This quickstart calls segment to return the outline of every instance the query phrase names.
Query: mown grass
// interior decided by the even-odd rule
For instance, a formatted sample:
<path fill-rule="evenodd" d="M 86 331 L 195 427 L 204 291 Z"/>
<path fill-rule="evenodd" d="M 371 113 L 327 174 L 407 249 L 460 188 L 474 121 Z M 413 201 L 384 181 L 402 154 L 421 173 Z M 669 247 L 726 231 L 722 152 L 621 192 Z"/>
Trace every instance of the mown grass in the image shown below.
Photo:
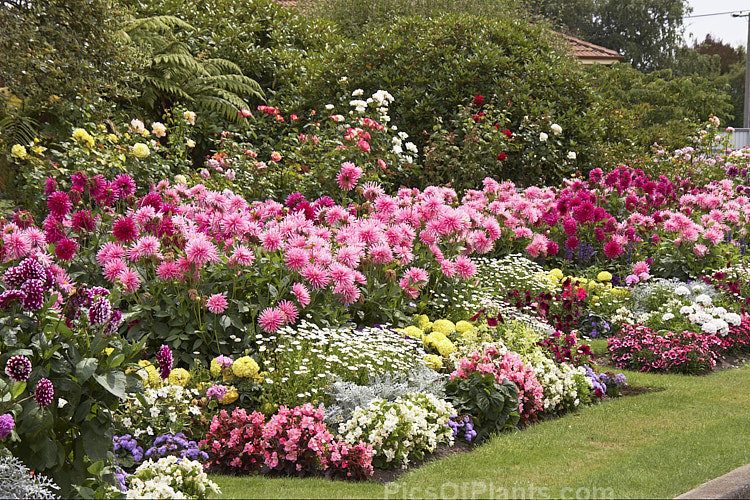
<path fill-rule="evenodd" d="M 499 435 L 471 453 L 451 456 L 406 473 L 391 484 L 334 482 L 317 479 L 269 479 L 257 476 L 245 477 L 212 476 L 221 486 L 224 498 L 442 498 L 450 497 L 499 498 L 671 498 L 750 461 L 750 390 L 750 364 L 739 368 L 699 377 L 625 372 L 631 385 L 652 388 L 649 393 L 620 398 L 559 418 L 538 423 L 521 431 Z"/>

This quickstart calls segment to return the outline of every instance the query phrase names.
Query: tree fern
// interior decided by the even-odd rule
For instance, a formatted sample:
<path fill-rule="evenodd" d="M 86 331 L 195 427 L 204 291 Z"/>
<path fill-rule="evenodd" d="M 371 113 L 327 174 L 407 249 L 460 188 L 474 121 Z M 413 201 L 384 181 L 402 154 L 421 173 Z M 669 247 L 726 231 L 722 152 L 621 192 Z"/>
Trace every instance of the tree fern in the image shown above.
<path fill-rule="evenodd" d="M 195 31 L 194 27 L 174 16 L 154 16 L 126 23 L 121 37 L 138 47 L 145 54 L 146 62 L 140 72 L 142 93 L 140 102 L 149 108 L 170 107 L 178 102 L 191 106 L 198 112 L 212 112 L 231 122 L 240 123 L 244 120 L 239 113 L 239 108 L 248 107 L 247 97 L 263 97 L 262 89 L 256 81 L 242 74 L 238 65 L 231 61 L 219 58 L 201 58 L 194 55 L 187 44 L 178 37 L 177 30 Z"/>

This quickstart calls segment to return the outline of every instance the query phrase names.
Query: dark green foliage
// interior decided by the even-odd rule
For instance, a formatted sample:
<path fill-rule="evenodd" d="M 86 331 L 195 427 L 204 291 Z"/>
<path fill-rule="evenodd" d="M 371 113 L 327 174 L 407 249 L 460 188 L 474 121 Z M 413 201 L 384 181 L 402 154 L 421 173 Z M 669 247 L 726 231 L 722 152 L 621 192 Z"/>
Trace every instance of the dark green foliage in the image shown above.
<path fill-rule="evenodd" d="M 447 398 L 460 413 L 470 415 L 474 420 L 477 434 L 476 439 L 479 443 L 493 433 L 513 429 L 519 421 L 519 412 L 518 389 L 514 382 L 504 379 L 501 385 L 497 383 L 493 375 L 489 374 L 482 375 L 478 372 L 471 372 L 467 379 L 457 377 L 446 384 L 445 391 Z"/>
<path fill-rule="evenodd" d="M 696 124 L 704 121 L 712 114 L 719 117 L 725 123 L 732 118 L 733 109 L 728 87 L 722 79 L 696 75 L 686 76 L 677 76 L 673 70 L 669 69 L 647 73 L 642 73 L 628 64 L 617 63 L 609 67 L 596 66 L 590 70 L 597 92 L 623 114 L 626 120 L 633 120 L 633 125 L 630 134 L 635 143 L 643 148 L 657 142 L 667 150 L 680 147 L 696 128 Z"/>

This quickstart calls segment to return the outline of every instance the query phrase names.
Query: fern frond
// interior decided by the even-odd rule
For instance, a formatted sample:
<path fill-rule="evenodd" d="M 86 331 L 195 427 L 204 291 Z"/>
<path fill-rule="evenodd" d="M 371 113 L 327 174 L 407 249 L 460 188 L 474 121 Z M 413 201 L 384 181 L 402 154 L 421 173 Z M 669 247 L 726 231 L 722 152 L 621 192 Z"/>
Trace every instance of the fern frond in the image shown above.
<path fill-rule="evenodd" d="M 136 19 L 127 24 L 122 28 L 126 32 L 131 33 L 135 31 L 140 30 L 151 32 L 164 33 L 171 32 L 174 28 L 178 28 L 191 31 L 196 31 L 196 28 L 176 16 L 163 15 L 144 18 Z"/>
<path fill-rule="evenodd" d="M 225 90 L 232 92 L 238 95 L 245 95 L 262 98 L 264 95 L 261 87 L 256 81 L 243 75 L 228 74 L 230 75 L 219 75 L 208 77 L 203 79 L 206 84 Z"/>

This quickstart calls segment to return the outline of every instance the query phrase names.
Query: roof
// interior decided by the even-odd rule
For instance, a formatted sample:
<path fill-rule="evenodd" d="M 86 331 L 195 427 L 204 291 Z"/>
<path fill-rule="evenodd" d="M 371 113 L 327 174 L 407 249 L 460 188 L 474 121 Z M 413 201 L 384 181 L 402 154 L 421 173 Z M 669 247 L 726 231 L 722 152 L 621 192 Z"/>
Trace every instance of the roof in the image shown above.
<path fill-rule="evenodd" d="M 561 34 L 568 42 L 575 56 L 584 64 L 590 64 L 599 63 L 605 65 L 612 64 L 624 58 L 618 52 L 577 38 L 566 34 Z"/>

